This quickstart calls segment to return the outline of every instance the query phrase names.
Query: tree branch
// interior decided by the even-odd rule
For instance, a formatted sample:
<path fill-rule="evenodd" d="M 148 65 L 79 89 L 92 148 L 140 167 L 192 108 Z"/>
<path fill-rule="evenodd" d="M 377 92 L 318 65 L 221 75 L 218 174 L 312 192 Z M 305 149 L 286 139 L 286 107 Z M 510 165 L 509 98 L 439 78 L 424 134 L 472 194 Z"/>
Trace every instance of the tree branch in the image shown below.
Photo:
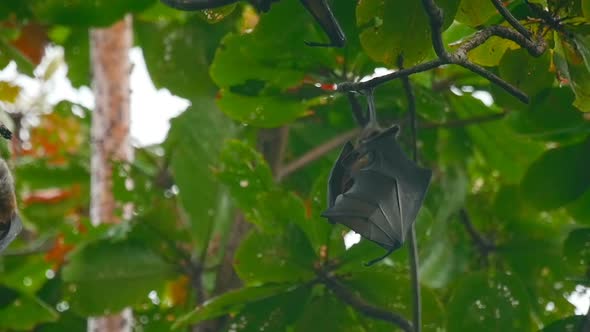
<path fill-rule="evenodd" d="M 454 53 L 449 53 L 445 48 L 442 37 L 443 13 L 433 0 L 421 0 L 428 16 L 431 29 L 432 44 L 438 58 L 406 69 L 400 68 L 398 71 L 363 82 L 343 82 L 337 85 L 337 90 L 341 92 L 358 91 L 373 88 L 388 81 L 409 76 L 416 73 L 425 71 L 449 64 L 455 64 L 463 67 L 485 78 L 491 82 L 498 85 L 524 103 L 528 103 L 528 97 L 525 93 L 486 69 L 469 61 L 467 53 L 486 42 L 490 37 L 495 36 L 513 41 L 523 47 L 533 56 L 539 56 L 545 52 L 546 44 L 540 35 L 538 42 L 530 39 L 530 33 L 503 7 L 501 13 L 508 21 L 516 24 L 515 30 L 499 25 L 491 26 L 479 31 L 466 41 Z"/>
<path fill-rule="evenodd" d="M 416 332 L 421 332 L 421 293 L 419 279 L 419 260 L 416 233 L 414 224 L 413 223 L 410 229 L 409 246 L 409 258 L 412 286 L 413 310 L 413 324 Z M 415 94 L 408 76 L 401 78 L 406 97 L 408 104 L 408 111 L 410 122 L 412 141 L 412 150 L 414 162 L 417 162 L 417 127 Z M 403 69 L 403 58 L 401 55 L 398 59 L 398 67 Z"/>
<path fill-rule="evenodd" d="M 279 169 L 277 173 L 277 178 L 279 182 L 286 177 L 326 155 L 326 154 L 339 147 L 346 142 L 352 140 L 360 133 L 360 129 L 355 128 L 337 136 L 309 151 L 298 158 Z M 436 123 L 425 123 L 417 124 L 417 129 L 426 129 L 428 130 L 442 128 L 455 128 L 488 122 L 499 120 L 506 116 L 507 112 L 497 113 L 464 119 L 452 120 L 446 122 Z"/>
<path fill-rule="evenodd" d="M 299 158 L 288 164 L 278 169 L 277 176 L 278 181 L 280 181 L 287 176 L 322 157 L 334 149 L 351 140 L 359 134 L 360 129 L 353 129 L 333 138 L 309 151 Z"/>
<path fill-rule="evenodd" d="M 396 325 L 404 331 L 407 332 L 414 332 L 413 325 L 401 315 L 395 312 L 390 311 L 374 306 L 358 296 L 354 294 L 344 286 L 340 284 L 337 280 L 329 276 L 321 275 L 320 279 L 334 294 L 337 297 L 342 301 L 367 316 L 372 318 L 389 322 Z"/>
<path fill-rule="evenodd" d="M 511 14 L 509 10 L 505 8 L 501 2 L 502 1 L 496 0 L 491 0 L 491 1 L 494 6 L 498 11 L 506 20 L 512 27 L 525 37 L 529 39 L 530 39 L 532 35 L 530 31 L 527 30 L 524 26 L 520 24 L 516 18 Z"/>
<path fill-rule="evenodd" d="M 479 233 L 475 228 L 471 221 L 467 212 L 465 208 L 464 208 L 459 211 L 461 222 L 465 227 L 468 233 L 475 244 L 485 257 L 490 252 L 496 249 L 496 245 Z"/>

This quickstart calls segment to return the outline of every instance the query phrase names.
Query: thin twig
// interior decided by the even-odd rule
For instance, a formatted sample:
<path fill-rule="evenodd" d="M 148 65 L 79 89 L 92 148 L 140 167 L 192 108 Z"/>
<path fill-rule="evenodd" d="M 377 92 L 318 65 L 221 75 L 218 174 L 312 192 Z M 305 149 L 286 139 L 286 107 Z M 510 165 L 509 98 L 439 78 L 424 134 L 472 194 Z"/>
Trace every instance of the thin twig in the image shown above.
<path fill-rule="evenodd" d="M 277 180 L 279 181 L 301 168 L 320 158 L 336 148 L 351 140 L 359 134 L 360 129 L 353 129 L 333 138 L 309 151 L 299 158 L 292 162 L 284 166 L 277 171 Z"/>
<path fill-rule="evenodd" d="M 472 240 L 482 253 L 485 257 L 490 252 L 496 249 L 496 245 L 479 233 L 475 228 L 465 208 L 464 208 L 459 211 L 461 222 L 465 227 Z"/>
<path fill-rule="evenodd" d="M 437 59 L 422 63 L 406 69 L 400 69 L 392 73 L 361 82 L 341 82 L 337 87 L 339 92 L 358 91 L 369 89 L 395 79 L 409 76 L 413 74 L 433 69 L 448 64 L 453 64 L 461 66 L 485 78 L 491 82 L 498 85 L 525 103 L 528 103 L 528 97 L 525 93 L 486 69 L 469 61 L 467 56 L 468 52 L 481 45 L 493 36 L 511 40 L 527 50 L 533 56 L 540 56 L 546 49 L 546 43 L 540 38 L 537 42 L 529 39 L 530 33 L 524 34 L 519 30 L 526 29 L 517 22 L 520 27 L 516 30 L 498 25 L 487 27 L 474 34 L 453 53 L 449 53 L 445 48 L 442 37 L 443 13 L 433 0 L 421 0 L 428 16 L 431 30 L 432 45 L 438 57 Z"/>
<path fill-rule="evenodd" d="M 518 21 L 510 12 L 507 8 L 505 8 L 501 1 L 497 0 L 490 0 L 494 6 L 498 11 L 506 20 L 512 27 L 524 36 L 530 39 L 532 35 L 530 31 L 528 30 L 521 24 Z"/>
<path fill-rule="evenodd" d="M 413 223 L 410 229 L 409 246 L 409 259 L 411 274 L 413 306 L 413 324 L 416 332 L 421 332 L 421 293 L 419 279 L 419 263 L 417 238 L 414 224 Z M 417 129 L 416 106 L 415 94 L 408 76 L 401 78 L 408 105 L 408 111 L 410 122 L 412 141 L 412 150 L 414 162 L 417 162 Z M 401 55 L 398 59 L 398 66 L 401 70 L 403 67 L 403 58 Z"/>
<path fill-rule="evenodd" d="M 333 150 L 339 147 L 346 142 L 355 138 L 360 133 L 360 129 L 355 128 L 337 136 L 307 152 L 298 158 L 279 169 L 277 177 L 279 181 L 304 167 L 321 158 Z M 417 124 L 417 129 L 424 129 L 428 130 L 442 128 L 457 128 L 477 124 L 499 120 L 505 117 L 509 113 L 506 112 L 502 113 L 497 113 L 470 118 L 454 120 L 450 120 L 446 122 L 436 123 L 421 123 Z"/>
<path fill-rule="evenodd" d="M 400 314 L 377 307 L 367 302 L 363 299 L 353 293 L 333 278 L 328 276 L 322 276 L 321 281 L 342 301 L 346 303 L 358 311 L 369 317 L 389 322 L 396 325 L 404 331 L 407 332 L 414 332 L 413 325 Z"/>

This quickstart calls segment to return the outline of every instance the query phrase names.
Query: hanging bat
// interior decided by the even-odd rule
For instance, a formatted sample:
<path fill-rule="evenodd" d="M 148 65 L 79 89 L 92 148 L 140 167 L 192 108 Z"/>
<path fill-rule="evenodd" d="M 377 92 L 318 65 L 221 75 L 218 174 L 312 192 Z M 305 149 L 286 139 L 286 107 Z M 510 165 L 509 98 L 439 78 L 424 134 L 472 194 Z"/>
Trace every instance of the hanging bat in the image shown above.
<path fill-rule="evenodd" d="M 423 202 L 432 174 L 430 170 L 419 167 L 405 155 L 396 139 L 399 127 L 393 126 L 385 130 L 373 132 L 355 147 L 349 142 L 345 145 L 330 174 L 328 186 L 328 209 L 321 214 L 332 223 L 341 223 L 368 239 L 388 250 L 387 254 L 369 263 L 370 265 L 384 258 L 403 244 Z"/>
<path fill-rule="evenodd" d="M 331 47 L 344 47 L 346 42 L 346 38 L 344 33 L 327 2 L 327 0 L 300 0 L 305 7 L 320 25 L 330 39 L 330 43 L 305 42 L 308 46 Z M 185 11 L 192 11 L 216 8 L 238 2 L 240 0 L 160 0 L 165 4 L 173 8 Z M 248 0 L 252 5 L 262 12 L 266 12 L 270 9 L 271 3 L 280 0 Z"/>
<path fill-rule="evenodd" d="M 2 252 L 16 237 L 22 229 L 21 221 L 16 212 L 16 199 L 14 189 L 14 184 L 12 176 L 9 169 L 4 160 L 0 159 L 0 252 Z"/>

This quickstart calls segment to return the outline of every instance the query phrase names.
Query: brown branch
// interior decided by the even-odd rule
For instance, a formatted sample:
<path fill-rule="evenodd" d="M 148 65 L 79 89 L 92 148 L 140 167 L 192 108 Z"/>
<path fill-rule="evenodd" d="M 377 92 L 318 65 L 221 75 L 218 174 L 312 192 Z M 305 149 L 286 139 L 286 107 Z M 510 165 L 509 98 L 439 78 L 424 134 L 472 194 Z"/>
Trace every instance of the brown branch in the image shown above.
<path fill-rule="evenodd" d="M 397 326 L 406 332 L 415 332 L 412 324 L 401 315 L 395 312 L 386 310 L 375 306 L 367 302 L 362 298 L 356 295 L 349 290 L 332 277 L 323 275 L 320 279 L 334 294 L 337 297 L 342 301 L 367 316 L 372 318 L 389 322 Z"/>
<path fill-rule="evenodd" d="M 278 181 L 284 179 L 285 177 L 315 161 L 322 157 L 334 149 L 342 145 L 347 141 L 351 140 L 359 134 L 360 129 L 353 129 L 333 138 L 309 151 L 299 158 L 279 169 L 277 173 L 277 177 Z"/>
<path fill-rule="evenodd" d="M 355 138 L 360 133 L 360 129 L 356 128 L 348 131 L 335 137 L 311 150 L 307 152 L 298 158 L 279 169 L 277 175 L 278 181 L 282 180 L 293 173 L 317 160 L 321 158 L 333 150 L 339 147 L 346 142 Z M 457 128 L 477 124 L 500 120 L 506 116 L 507 112 L 497 113 L 470 118 L 454 120 L 438 123 L 425 123 L 417 124 L 417 129 L 424 129 L 428 130 L 442 128 Z"/>
<path fill-rule="evenodd" d="M 498 11 L 514 29 L 527 38 L 530 39 L 532 35 L 531 32 L 518 22 L 518 20 L 511 14 L 509 10 L 505 8 L 501 1 L 497 0 L 490 0 L 494 6 Z"/>
<path fill-rule="evenodd" d="M 432 45 L 438 58 L 434 60 L 422 63 L 406 69 L 399 69 L 398 71 L 363 82 L 345 82 L 338 84 L 337 89 L 341 92 L 358 91 L 373 88 L 384 83 L 395 79 L 409 76 L 416 73 L 425 71 L 449 64 L 453 64 L 461 66 L 485 78 L 491 82 L 498 85 L 511 94 L 523 102 L 528 104 L 528 97 L 525 93 L 486 69 L 469 61 L 467 56 L 468 52 L 481 45 L 487 41 L 490 37 L 495 36 L 510 40 L 518 44 L 529 52 L 533 56 L 539 56 L 545 52 L 546 45 L 540 36 L 538 41 L 531 40 L 527 35 L 515 30 L 502 26 L 497 25 L 488 27 L 475 33 L 470 39 L 465 42 L 454 52 L 450 53 L 445 49 L 442 37 L 443 17 L 443 13 L 433 0 L 422 0 L 423 5 L 426 12 L 428 14 L 431 31 Z"/>
<path fill-rule="evenodd" d="M 464 225 L 468 233 L 475 244 L 485 257 L 489 252 L 493 251 L 497 248 L 495 244 L 490 241 L 477 231 L 470 218 L 465 208 L 464 208 L 459 211 L 461 223 Z"/>

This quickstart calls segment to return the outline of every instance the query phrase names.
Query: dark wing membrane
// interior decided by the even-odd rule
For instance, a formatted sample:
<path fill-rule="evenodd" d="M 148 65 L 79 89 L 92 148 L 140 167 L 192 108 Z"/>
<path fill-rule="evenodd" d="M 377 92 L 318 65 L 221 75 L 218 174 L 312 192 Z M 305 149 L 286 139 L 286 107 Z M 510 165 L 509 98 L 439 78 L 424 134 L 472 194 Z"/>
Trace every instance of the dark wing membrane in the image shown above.
<path fill-rule="evenodd" d="M 300 0 L 301 2 L 312 15 L 329 37 L 330 43 L 323 43 L 307 42 L 308 45 L 313 46 L 336 47 L 344 47 L 346 43 L 346 38 L 344 33 L 333 13 L 326 0 Z"/>
<path fill-rule="evenodd" d="M 368 171 L 362 171 L 354 174 L 354 185 L 345 193 L 337 197 L 334 206 L 325 211 L 322 216 L 327 217 L 330 221 L 343 224 L 368 239 L 377 243 L 386 248 L 390 249 L 401 245 L 402 235 L 401 231 L 402 227 L 397 200 L 397 195 L 395 191 L 395 180 L 384 177 L 377 173 Z"/>
<path fill-rule="evenodd" d="M 344 192 L 344 186 L 346 181 L 350 179 L 350 175 L 349 170 L 345 166 L 343 162 L 347 157 L 353 150 L 353 146 L 351 142 L 347 142 L 343 148 L 338 158 L 334 164 L 330 173 L 328 181 L 328 207 L 333 207 L 335 203 L 337 197 Z"/>

